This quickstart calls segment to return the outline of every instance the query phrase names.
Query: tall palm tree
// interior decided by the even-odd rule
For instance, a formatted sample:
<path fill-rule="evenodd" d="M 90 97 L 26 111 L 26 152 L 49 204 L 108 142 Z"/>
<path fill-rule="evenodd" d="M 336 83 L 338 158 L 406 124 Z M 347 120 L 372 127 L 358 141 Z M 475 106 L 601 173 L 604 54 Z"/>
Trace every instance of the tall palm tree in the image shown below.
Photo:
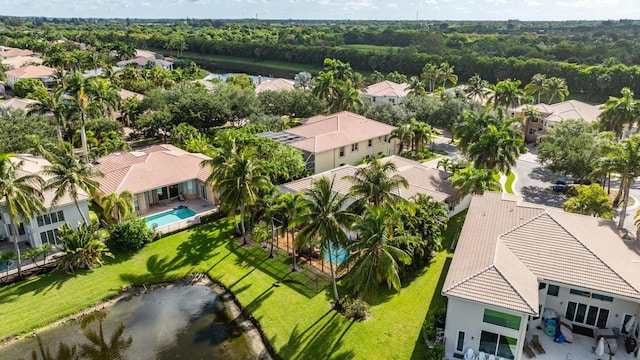
<path fill-rule="evenodd" d="M 436 132 L 430 125 L 422 121 L 418 121 L 414 118 L 412 118 L 410 124 L 410 129 L 412 133 L 412 137 L 413 141 L 412 150 L 420 151 L 424 149 L 424 145 L 430 142 L 433 137 L 435 136 Z"/>
<path fill-rule="evenodd" d="M 459 140 L 458 147 L 462 152 L 466 152 L 469 146 L 473 143 L 477 141 L 485 128 L 492 124 L 497 126 L 501 123 L 504 112 L 501 116 L 501 109 L 494 115 L 489 109 L 485 108 L 479 111 L 474 111 L 468 110 L 464 112 L 462 121 L 454 124 L 452 131 Z"/>
<path fill-rule="evenodd" d="M 442 85 L 443 89 L 446 85 L 447 80 L 448 81 L 452 83 L 454 85 L 456 85 L 458 81 L 458 77 L 454 72 L 454 66 L 450 66 L 448 62 L 443 62 L 445 63 L 440 64 L 437 74 L 442 81 Z"/>
<path fill-rule="evenodd" d="M 569 90 L 565 80 L 566 79 L 562 78 L 553 77 L 548 79 L 546 84 L 550 98 L 549 99 L 549 103 L 550 105 L 557 94 L 560 102 L 564 101 L 565 97 L 569 95 Z"/>
<path fill-rule="evenodd" d="M 38 102 L 28 105 L 28 114 L 43 115 L 51 114 L 54 125 L 56 129 L 58 141 L 60 145 L 63 141 L 62 128 L 66 126 L 66 120 L 65 116 L 67 111 L 67 107 L 65 101 L 64 89 L 60 86 L 57 86 L 51 94 L 45 87 L 38 87 L 32 94 L 34 98 Z"/>
<path fill-rule="evenodd" d="M 93 99 L 85 92 L 85 88 L 81 87 L 74 95 L 68 98 L 69 103 L 68 104 L 70 112 L 77 117 L 81 126 L 81 136 L 83 155 L 86 161 L 88 161 L 88 151 L 86 131 L 86 121 L 92 116 L 101 114 L 101 104 Z"/>
<path fill-rule="evenodd" d="M 409 79 L 409 83 L 408 86 L 406 90 L 410 90 L 408 94 L 408 96 L 412 97 L 425 96 L 427 95 L 427 90 L 425 82 L 420 79 L 420 77 L 414 76 L 413 76 Z"/>
<path fill-rule="evenodd" d="M 413 133 L 411 129 L 409 124 L 403 124 L 391 131 L 390 135 L 389 140 L 398 139 L 399 141 L 399 145 L 398 154 L 401 154 L 404 150 L 405 144 L 409 144 L 411 146 L 413 143 L 412 136 L 413 138 Z"/>
<path fill-rule="evenodd" d="M 393 191 L 399 192 L 401 187 L 408 188 L 409 184 L 405 178 L 398 174 L 396 165 L 390 161 L 384 163 L 374 157 L 367 162 L 367 166 L 358 168 L 353 176 L 349 175 L 343 178 L 353 183 L 349 191 L 349 196 L 357 200 L 349 207 L 359 214 L 365 209 L 365 205 L 381 206 L 387 204 L 394 204 L 402 198 Z"/>
<path fill-rule="evenodd" d="M 92 77 L 87 80 L 86 85 L 86 91 L 90 98 L 98 103 L 102 110 L 102 115 L 105 117 L 110 117 L 113 112 L 120 107 L 121 99 L 116 86 L 108 80 L 100 77 Z"/>
<path fill-rule="evenodd" d="M 32 217 L 45 209 L 43 204 L 44 198 L 41 190 L 43 183 L 42 178 L 36 174 L 23 174 L 21 171 L 24 161 L 15 159 L 15 154 L 9 153 L 0 153 L 0 209 L 8 215 L 12 234 L 17 261 L 18 275 L 22 278 L 22 266 L 20 249 L 18 243 L 18 233 L 21 222 L 26 225 L 30 224 Z"/>
<path fill-rule="evenodd" d="M 52 207 L 58 204 L 64 197 L 68 196 L 72 198 L 85 224 L 89 223 L 84 213 L 80 208 L 78 201 L 83 192 L 90 197 L 97 193 L 100 184 L 94 179 L 98 176 L 104 176 L 101 172 L 89 165 L 84 159 L 75 155 L 72 148 L 68 143 L 64 143 L 59 149 L 45 154 L 45 158 L 51 163 L 43 167 L 42 173 L 47 179 L 43 190 L 55 190 L 55 194 L 51 202 Z"/>
<path fill-rule="evenodd" d="M 305 197 L 300 193 L 285 193 L 281 194 L 277 208 L 278 213 L 281 219 L 282 231 L 286 233 L 287 241 L 290 232 L 292 241 L 292 271 L 297 271 L 296 247 L 297 247 L 295 235 L 296 228 L 295 219 L 301 216 L 305 213 Z"/>
<path fill-rule="evenodd" d="M 415 242 L 415 237 L 407 235 L 398 235 L 394 233 L 398 223 L 398 219 L 392 212 L 390 207 L 367 206 L 364 215 L 356 219 L 353 230 L 359 234 L 358 238 L 347 245 L 349 255 L 345 261 L 339 265 L 338 270 L 349 268 L 350 270 L 345 278 L 345 283 L 357 293 L 359 301 L 358 310 L 359 315 L 361 299 L 374 295 L 380 283 L 386 282 L 389 288 L 399 291 L 401 287 L 399 263 L 410 265 L 412 258 L 401 246 Z"/>
<path fill-rule="evenodd" d="M 436 83 L 438 83 L 440 79 L 438 67 L 434 64 L 428 63 L 423 67 L 420 79 L 429 86 L 427 88 L 429 92 L 433 92 L 435 89 Z"/>
<path fill-rule="evenodd" d="M 499 182 L 495 177 L 496 173 L 489 169 L 469 167 L 457 172 L 452 178 L 452 186 L 457 188 L 456 192 L 463 197 L 469 194 L 481 195 L 486 191 L 501 191 L 502 188 Z"/>
<path fill-rule="evenodd" d="M 337 289 L 333 260 L 332 251 L 347 243 L 348 239 L 345 229 L 353 223 L 356 217 L 354 214 L 344 208 L 348 198 L 333 191 L 334 180 L 323 177 L 314 181 L 313 187 L 304 191 L 306 212 L 295 219 L 292 226 L 303 226 L 298 235 L 298 244 L 318 244 L 321 250 L 321 256 L 327 253 L 329 260 L 329 264 L 335 303 L 339 306 L 340 300 Z"/>
<path fill-rule="evenodd" d="M 621 97 L 615 97 L 611 96 L 604 104 L 604 110 L 601 116 L 601 121 L 605 129 L 611 131 L 615 131 L 617 138 L 621 137 L 624 126 L 628 126 L 630 127 L 637 123 L 640 118 L 640 105 L 634 98 L 634 93 L 630 88 L 624 87 L 621 91 Z"/>
<path fill-rule="evenodd" d="M 489 85 L 488 81 L 484 80 L 477 73 L 469 79 L 468 84 L 465 89 L 465 92 L 468 99 L 478 99 L 484 103 L 489 93 Z"/>
<path fill-rule="evenodd" d="M 222 170 L 211 169 L 213 178 L 210 179 L 213 189 L 218 195 L 221 205 L 229 211 L 229 215 L 235 217 L 238 209 L 240 209 L 241 231 L 244 246 L 247 242 L 246 238 L 245 215 L 247 207 L 255 204 L 259 196 L 261 190 L 267 189 L 271 184 L 269 178 L 261 173 L 257 165 L 251 152 L 246 150 L 241 152 L 234 154 L 228 163 L 221 165 Z"/>
<path fill-rule="evenodd" d="M 104 216 L 107 223 L 112 224 L 114 220 L 119 221 L 135 212 L 133 201 L 134 197 L 133 193 L 128 190 L 125 190 L 119 193 L 114 192 L 104 195 L 100 199 L 100 203 L 103 209 Z M 114 219 L 113 215 L 114 209 L 116 213 L 116 217 Z"/>
<path fill-rule="evenodd" d="M 637 176 L 640 176 L 640 135 L 633 135 L 623 141 L 617 146 L 611 148 L 606 152 L 604 157 L 599 160 L 599 167 L 621 174 L 621 188 L 623 195 L 623 204 L 620 213 L 618 228 L 623 228 L 628 204 L 629 194 L 631 184 Z"/>
<path fill-rule="evenodd" d="M 527 96 L 523 89 L 520 88 L 521 82 L 520 80 L 507 79 L 497 83 L 497 84 L 492 87 L 493 93 L 492 99 L 494 111 L 500 106 L 504 106 L 505 113 L 508 113 L 509 108 L 518 106 L 526 100 L 527 100 Z"/>
<path fill-rule="evenodd" d="M 537 104 L 541 104 L 541 95 L 546 95 L 548 92 L 548 80 L 544 74 L 537 73 L 532 77 L 530 82 L 524 88 L 525 92 L 530 95 L 537 94 Z"/>

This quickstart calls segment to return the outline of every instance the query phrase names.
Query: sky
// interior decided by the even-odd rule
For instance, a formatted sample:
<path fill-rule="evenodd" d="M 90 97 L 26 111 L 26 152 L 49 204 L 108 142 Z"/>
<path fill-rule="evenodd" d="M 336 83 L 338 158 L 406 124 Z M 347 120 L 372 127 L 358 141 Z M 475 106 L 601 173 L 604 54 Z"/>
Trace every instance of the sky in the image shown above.
<path fill-rule="evenodd" d="M 386 0 L 184 0 L 0 0 L 0 15 L 19 16 L 71 17 L 94 18 L 188 18 L 225 19 L 252 18 L 267 19 L 393 20 L 499 20 L 518 19 L 523 21 L 530 20 L 579 20 L 640 19 L 640 6 L 636 5 L 637 0 Z"/>

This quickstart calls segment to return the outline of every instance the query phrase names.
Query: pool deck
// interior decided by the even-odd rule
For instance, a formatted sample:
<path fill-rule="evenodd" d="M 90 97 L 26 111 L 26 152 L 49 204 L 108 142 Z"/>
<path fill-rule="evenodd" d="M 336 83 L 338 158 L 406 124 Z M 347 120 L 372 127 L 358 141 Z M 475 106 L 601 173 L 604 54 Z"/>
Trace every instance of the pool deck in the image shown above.
<path fill-rule="evenodd" d="M 195 225 L 200 223 L 200 216 L 218 211 L 219 207 L 211 205 L 207 202 L 201 199 L 196 199 L 180 201 L 176 200 L 170 202 L 165 205 L 155 205 L 150 207 L 145 213 L 139 216 L 147 217 L 173 210 L 174 207 L 182 205 L 187 207 L 196 213 L 194 216 L 183 220 L 166 225 L 157 227 L 156 230 L 161 233 L 169 233 Z"/>

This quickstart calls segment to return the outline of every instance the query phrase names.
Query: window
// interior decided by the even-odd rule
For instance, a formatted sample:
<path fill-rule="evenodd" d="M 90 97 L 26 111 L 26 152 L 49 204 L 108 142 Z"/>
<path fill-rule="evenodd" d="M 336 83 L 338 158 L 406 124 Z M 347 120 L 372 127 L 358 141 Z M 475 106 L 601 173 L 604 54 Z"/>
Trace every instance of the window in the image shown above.
<path fill-rule="evenodd" d="M 38 226 L 41 227 L 46 225 L 55 224 L 59 222 L 64 222 L 65 220 L 63 211 L 59 211 L 48 214 L 45 214 L 37 216 L 36 219 Z"/>
<path fill-rule="evenodd" d="M 384 137 L 384 142 L 388 142 L 388 137 L 386 134 Z"/>
<path fill-rule="evenodd" d="M 622 334 L 628 334 L 628 330 L 627 332 L 624 325 L 628 323 L 632 316 L 631 314 L 624 314 L 623 320 L 622 324 L 621 329 Z"/>
<path fill-rule="evenodd" d="M 394 98 L 390 98 L 389 101 L 391 104 L 395 104 L 395 99 Z"/>
<path fill-rule="evenodd" d="M 609 314 L 609 310 L 585 304 L 569 301 L 567 305 L 565 316 L 569 320 L 578 323 L 601 328 L 606 328 Z"/>
<path fill-rule="evenodd" d="M 465 333 L 466 332 L 460 331 L 459 330 L 456 346 L 456 351 L 460 351 L 460 352 L 464 351 Z"/>
<path fill-rule="evenodd" d="M 372 144 L 372 139 L 369 139 L 368 142 L 368 147 L 372 147 L 373 143 Z"/>
<path fill-rule="evenodd" d="M 159 188 L 156 190 L 158 198 L 158 200 L 164 200 L 168 199 L 168 189 L 165 187 L 161 188 Z"/>
<path fill-rule="evenodd" d="M 590 297 L 595 299 L 599 299 L 599 300 L 611 302 L 613 301 L 613 297 L 608 296 L 600 294 L 588 292 L 580 290 L 574 289 L 570 289 L 570 293 L 576 295 L 578 295 L 586 297 Z"/>
<path fill-rule="evenodd" d="M 55 246 L 58 245 L 58 239 L 59 233 L 58 229 L 54 229 L 56 230 L 51 230 L 45 231 L 40 233 L 40 236 L 42 244 L 48 243 Z"/>
<path fill-rule="evenodd" d="M 136 198 L 133 202 L 135 212 L 140 211 L 140 208 L 138 199 Z"/>
<path fill-rule="evenodd" d="M 539 282 L 539 290 L 542 289 L 546 288 L 546 283 L 541 282 L 540 284 Z"/>
<path fill-rule="evenodd" d="M 194 194 L 196 193 L 195 188 L 195 181 L 193 180 L 191 180 L 187 182 L 187 194 Z"/>
<path fill-rule="evenodd" d="M 528 135 L 533 135 L 535 134 L 537 130 L 532 128 L 530 128 L 528 132 L 530 134 Z"/>
<path fill-rule="evenodd" d="M 485 331 L 481 332 L 479 351 L 491 354 L 508 359 L 514 359 L 517 352 L 517 339 L 493 333 Z"/>
<path fill-rule="evenodd" d="M 356 144 L 352 144 L 351 147 L 351 151 L 353 152 L 358 151 L 358 143 L 354 143 Z"/>
<path fill-rule="evenodd" d="M 179 192 L 178 187 L 178 185 L 172 185 L 170 186 L 169 187 L 169 196 L 170 198 L 174 198 L 178 196 Z"/>
<path fill-rule="evenodd" d="M 553 285 L 549 284 L 547 292 L 547 295 L 554 296 L 558 296 L 559 292 L 559 286 L 555 285 Z"/>
<path fill-rule="evenodd" d="M 539 121 L 537 117 L 534 117 L 530 118 L 530 121 L 536 123 Z"/>
<path fill-rule="evenodd" d="M 375 103 L 377 99 L 375 98 L 377 97 L 372 97 L 372 102 Z"/>
<path fill-rule="evenodd" d="M 63 211 L 58 211 L 57 213 L 58 221 L 60 222 L 64 222 L 65 220 L 65 219 Z"/>
<path fill-rule="evenodd" d="M 345 163 L 342 163 L 339 165 L 340 167 L 345 165 Z"/>
<path fill-rule="evenodd" d="M 483 322 L 500 326 L 508 328 L 515 330 L 519 330 L 521 322 L 521 317 L 514 315 L 508 314 L 493 310 L 485 309 L 484 311 Z"/>
<path fill-rule="evenodd" d="M 340 147 L 339 150 L 339 157 L 344 157 L 345 155 L 345 147 Z"/>
<path fill-rule="evenodd" d="M 205 185 L 203 184 L 201 184 L 200 188 L 201 198 L 205 200 L 207 200 L 207 189 Z"/>

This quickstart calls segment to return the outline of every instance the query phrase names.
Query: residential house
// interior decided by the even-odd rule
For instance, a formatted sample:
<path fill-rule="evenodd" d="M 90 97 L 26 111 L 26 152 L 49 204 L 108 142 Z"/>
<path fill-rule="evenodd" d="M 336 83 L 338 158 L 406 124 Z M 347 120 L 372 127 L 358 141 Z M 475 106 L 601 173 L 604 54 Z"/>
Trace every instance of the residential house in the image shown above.
<path fill-rule="evenodd" d="M 446 317 L 445 344 L 447 355 L 461 358 L 470 349 L 476 353 L 480 351 L 509 359 L 524 359 L 523 350 L 525 344 L 535 333 L 546 340 L 547 359 L 565 359 L 566 353 L 573 353 L 576 359 L 583 359 L 591 354 L 596 341 L 573 333 L 591 334 L 606 333 L 613 337 L 618 333 L 625 333 L 624 327 L 640 310 L 640 246 L 634 241 L 624 241 L 613 222 L 594 217 L 569 213 L 560 210 L 522 202 L 514 195 L 489 192 L 482 196 L 473 196 L 442 290 L 448 301 Z M 557 344 L 541 330 L 545 328 L 544 315 L 548 318 L 563 318 L 562 331 L 568 341 L 571 336 L 576 344 Z M 638 335 L 632 328 L 629 333 Z M 612 339 L 614 348 L 617 340 Z"/>
<path fill-rule="evenodd" d="M 1 61 L 2 65 L 3 65 L 8 69 L 14 69 L 22 67 L 29 65 L 41 65 L 43 62 L 43 60 L 37 57 L 33 56 L 18 56 L 14 57 L 3 58 Z"/>
<path fill-rule="evenodd" d="M 5 72 L 7 79 L 7 85 L 13 89 L 15 82 L 21 79 L 27 79 L 27 78 L 40 80 L 46 85 L 44 86 L 49 86 L 55 82 L 55 75 L 57 71 L 56 69 L 42 65 L 31 65 L 19 68 L 10 70 Z"/>
<path fill-rule="evenodd" d="M 35 54 L 33 51 L 24 49 L 6 47 L 2 46 L 1 48 L 0 46 L 0 59 L 5 59 L 13 57 L 24 56 L 34 56 Z"/>
<path fill-rule="evenodd" d="M 33 104 L 38 102 L 38 101 L 30 99 L 24 98 L 11 98 L 11 99 L 0 101 L 0 107 L 2 107 L 15 110 L 21 110 L 25 112 L 29 111 L 29 105 Z"/>
<path fill-rule="evenodd" d="M 127 190 L 134 194 L 134 209 L 139 214 L 145 214 L 153 205 L 165 205 L 178 198 L 191 199 L 201 199 L 212 205 L 216 205 L 216 199 L 210 187 L 204 183 L 211 172 L 209 167 L 201 167 L 201 161 L 211 159 L 203 154 L 188 152 L 169 144 L 163 144 L 126 152 L 118 152 L 99 158 L 93 166 L 104 174 L 104 177 L 97 177 L 100 195 L 118 193 Z"/>
<path fill-rule="evenodd" d="M 405 97 L 410 93 L 409 85 L 405 83 L 400 84 L 390 81 L 383 81 L 369 86 L 362 90 L 360 96 L 365 99 L 369 99 L 373 103 L 385 103 L 398 104 L 402 102 Z"/>
<path fill-rule="evenodd" d="M 375 156 L 385 154 L 394 155 L 398 144 L 396 140 L 389 141 L 390 134 L 395 127 L 369 119 L 361 115 L 346 111 L 327 115 L 319 115 L 303 120 L 302 125 L 276 133 L 270 131 L 258 135 L 271 138 L 283 144 L 287 144 L 301 150 L 308 170 L 315 174 L 348 164 L 357 165 L 367 156 Z"/>
<path fill-rule="evenodd" d="M 57 238 L 58 228 L 66 222 L 70 223 L 73 228 L 77 228 L 83 221 L 83 217 L 89 220 L 89 213 L 88 202 L 90 197 L 81 190 L 79 190 L 78 203 L 77 207 L 73 199 L 68 194 L 61 198 L 55 206 L 52 206 L 52 201 L 55 195 L 55 190 L 48 190 L 43 193 L 44 197 L 43 203 L 45 208 L 43 212 L 33 217 L 27 225 L 23 222 L 18 225 L 18 241 L 27 243 L 29 246 L 34 247 L 45 243 L 49 243 L 53 245 L 59 245 Z M 19 173 L 20 176 L 32 174 L 40 174 L 46 182 L 47 177 L 41 174 L 43 167 L 51 164 L 43 158 L 24 154 L 19 154 L 14 161 L 22 161 L 23 165 Z M 10 218 L 6 212 L 0 212 L 0 238 L 12 239 L 13 230 L 10 225 Z"/>
<path fill-rule="evenodd" d="M 293 81 L 281 78 L 279 78 L 272 80 L 262 81 L 260 76 L 256 87 L 255 92 L 258 93 L 265 91 L 290 91 L 295 89 Z"/>
<path fill-rule="evenodd" d="M 523 105 L 518 107 L 513 110 L 512 116 L 518 116 L 524 119 L 523 129 L 525 136 L 525 141 L 539 143 L 546 133 L 546 129 L 562 121 L 569 119 L 583 120 L 589 122 L 594 122 L 599 121 L 599 117 L 602 112 L 601 107 L 588 104 L 575 100 L 570 100 L 554 104 L 546 104 L 542 103 L 534 105 Z M 525 111 L 527 106 L 538 110 L 538 118 L 528 118 Z"/>
<path fill-rule="evenodd" d="M 407 200 L 419 194 L 423 194 L 448 205 L 450 217 L 469 207 L 470 197 L 458 198 L 449 178 L 451 174 L 418 162 L 395 155 L 380 159 L 382 163 L 392 162 L 396 167 L 397 171 L 389 175 L 398 175 L 404 177 L 409 184 L 408 188 L 399 188 L 392 192 Z M 301 179 L 284 184 L 280 186 L 282 192 L 289 192 L 296 193 L 312 187 L 315 180 L 325 177 L 334 181 L 333 190 L 343 196 L 347 195 L 353 183 L 343 177 L 347 176 L 354 176 L 358 169 L 368 166 L 367 164 L 355 165 L 346 165 Z"/>
<path fill-rule="evenodd" d="M 168 59 L 161 55 L 151 51 L 143 50 L 136 50 L 136 56 L 132 59 L 119 61 L 115 64 L 121 68 L 127 66 L 134 66 L 139 69 L 144 69 L 150 62 L 155 66 L 159 66 L 166 70 L 172 70 L 174 62 Z"/>

